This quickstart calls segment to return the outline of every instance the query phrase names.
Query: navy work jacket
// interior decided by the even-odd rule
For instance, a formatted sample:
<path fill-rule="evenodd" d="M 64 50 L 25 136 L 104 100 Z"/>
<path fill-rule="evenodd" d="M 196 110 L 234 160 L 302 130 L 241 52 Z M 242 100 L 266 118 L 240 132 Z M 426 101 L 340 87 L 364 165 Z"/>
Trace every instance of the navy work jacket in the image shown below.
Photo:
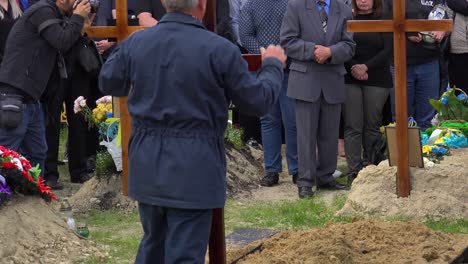
<path fill-rule="evenodd" d="M 226 194 L 226 165 L 223 135 L 227 125 L 228 113 L 228 106 L 231 100 L 243 111 L 258 116 L 266 114 L 277 101 L 283 76 L 283 68 L 281 62 L 274 58 L 265 59 L 256 77 L 251 75 L 237 47 L 228 41 L 205 29 L 203 25 L 192 16 L 180 13 L 167 13 L 156 26 L 136 33 L 119 45 L 103 66 L 100 75 L 100 88 L 103 93 L 115 96 L 128 96 L 128 109 L 132 119 L 132 132 L 129 145 L 129 180 L 128 184 L 130 196 L 140 202 L 158 206 L 193 209 L 219 208 L 224 206 Z"/>

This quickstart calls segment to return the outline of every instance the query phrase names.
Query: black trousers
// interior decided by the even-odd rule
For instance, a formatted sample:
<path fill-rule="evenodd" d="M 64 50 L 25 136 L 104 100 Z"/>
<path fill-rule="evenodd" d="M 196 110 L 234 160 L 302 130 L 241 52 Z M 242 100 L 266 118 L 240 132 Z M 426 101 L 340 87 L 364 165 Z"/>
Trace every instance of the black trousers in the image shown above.
<path fill-rule="evenodd" d="M 458 54 L 451 53 L 449 57 L 449 71 L 450 83 L 451 87 L 455 86 L 461 89 L 466 93 L 468 93 L 468 53 Z"/>
<path fill-rule="evenodd" d="M 71 181 L 79 181 L 87 174 L 87 161 L 89 157 L 96 154 L 98 143 L 98 133 L 96 128 L 88 129 L 88 125 L 81 113 L 75 114 L 73 110 L 74 100 L 79 96 L 84 96 L 87 100 L 87 104 L 91 109 L 95 107 L 95 101 L 100 95 L 97 86 L 97 78 L 77 78 L 84 75 L 74 75 L 77 76 L 66 80 L 61 80 L 54 97 L 49 97 L 46 103 L 46 137 L 48 148 L 44 177 L 45 181 L 56 181 L 59 177 L 58 168 L 58 157 L 60 133 L 61 124 L 60 123 L 60 116 L 63 106 L 63 102 L 65 102 L 67 115 L 68 126 L 68 164 Z"/>

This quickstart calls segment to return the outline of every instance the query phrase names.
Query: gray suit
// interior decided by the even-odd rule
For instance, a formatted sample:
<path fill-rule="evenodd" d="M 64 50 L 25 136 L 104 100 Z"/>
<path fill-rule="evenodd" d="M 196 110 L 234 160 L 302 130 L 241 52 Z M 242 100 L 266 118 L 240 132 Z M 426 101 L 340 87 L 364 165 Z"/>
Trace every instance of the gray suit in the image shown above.
<path fill-rule="evenodd" d="M 323 31 L 316 0 L 290 0 L 282 25 L 280 38 L 281 43 L 291 61 L 288 91 L 288 95 L 296 100 L 296 113 L 298 140 L 299 174 L 297 183 L 299 187 L 309 187 L 314 185 L 314 178 L 318 180 L 318 185 L 334 184 L 332 174 L 336 168 L 338 134 L 341 110 L 341 106 L 345 98 L 345 91 L 344 76 L 346 72 L 343 63 L 353 57 L 355 48 L 352 33 L 346 32 L 346 21 L 352 18 L 351 8 L 339 0 L 331 0 L 328 15 L 327 34 Z M 332 54 L 331 58 L 324 64 L 320 64 L 315 61 L 314 54 L 315 45 L 330 47 Z M 316 153 L 316 147 L 318 147 L 318 159 Z"/>

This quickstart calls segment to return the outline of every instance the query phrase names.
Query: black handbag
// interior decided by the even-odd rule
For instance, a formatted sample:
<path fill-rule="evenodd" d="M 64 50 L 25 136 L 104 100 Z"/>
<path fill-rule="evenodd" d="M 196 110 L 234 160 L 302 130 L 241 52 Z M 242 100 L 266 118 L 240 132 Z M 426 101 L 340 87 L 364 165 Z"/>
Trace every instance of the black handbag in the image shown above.
<path fill-rule="evenodd" d="M 94 74 L 98 74 L 101 68 L 103 61 L 101 56 L 94 41 L 86 37 L 84 37 L 79 40 L 78 61 L 79 65 L 83 67 L 86 72 Z"/>

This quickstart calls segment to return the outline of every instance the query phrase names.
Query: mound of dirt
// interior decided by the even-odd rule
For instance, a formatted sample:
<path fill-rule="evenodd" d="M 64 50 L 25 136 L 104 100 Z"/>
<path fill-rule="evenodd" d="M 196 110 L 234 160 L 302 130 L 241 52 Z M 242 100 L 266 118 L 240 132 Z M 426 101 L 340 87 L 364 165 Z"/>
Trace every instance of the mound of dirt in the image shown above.
<path fill-rule="evenodd" d="M 436 219 L 459 219 L 468 217 L 467 207 L 468 203 L 468 149 L 452 150 L 452 156 L 447 156 L 438 164 L 431 168 L 422 169 L 418 168 L 411 168 L 411 195 L 407 198 L 398 198 L 396 194 L 396 167 L 389 167 L 388 161 L 383 161 L 377 166 L 369 166 L 360 172 L 353 184 L 345 206 L 339 211 L 337 215 L 351 215 L 370 214 L 382 216 L 401 216 L 413 219 L 423 220 L 428 217 Z"/>
<path fill-rule="evenodd" d="M 37 197 L 23 197 L 17 196 L 0 209 L 0 263 L 17 264 L 39 263 L 43 264 L 69 263 L 82 262 L 91 256 L 102 255 L 89 241 L 81 239 L 68 229 L 67 225 L 53 208 L 57 205 L 53 203 L 49 204 Z"/>
<path fill-rule="evenodd" d="M 86 212 L 92 209 L 106 210 L 113 209 L 118 209 L 126 211 L 131 211 L 137 209 L 137 203 L 130 198 L 123 195 L 122 186 L 122 178 L 119 173 L 108 178 L 98 178 L 94 177 L 85 183 L 69 200 L 75 212 Z M 263 159 L 263 153 L 259 150 L 247 146 L 239 151 L 230 146 L 226 146 L 227 177 L 227 191 L 229 197 L 237 197 L 250 194 L 250 190 L 258 187 L 259 176 L 263 171 L 262 161 Z"/>
<path fill-rule="evenodd" d="M 456 257 L 468 244 L 468 235 L 449 235 L 431 230 L 419 223 L 361 221 L 353 223 L 347 223 L 331 224 L 322 229 L 318 229 L 303 231 L 286 231 L 276 235 L 267 240 L 254 243 L 241 250 L 228 252 L 228 263 L 282 264 L 333 263 L 358 263 L 362 264 L 369 263 L 390 263 L 394 264 L 405 263 L 446 263 Z"/>
<path fill-rule="evenodd" d="M 137 203 L 130 198 L 123 195 L 122 184 L 122 178 L 120 174 L 115 174 L 108 178 L 98 178 L 94 177 L 87 181 L 83 185 L 69 200 L 74 212 L 86 212 L 92 209 L 104 210 L 115 209 L 120 209 L 124 211 L 131 211 L 137 209 Z"/>
<path fill-rule="evenodd" d="M 236 198 L 243 196 L 249 195 L 251 190 L 257 188 L 260 177 L 264 173 L 263 164 L 263 151 L 247 146 L 240 151 L 238 151 L 226 143 L 227 181 L 227 193 L 229 197 Z"/>

